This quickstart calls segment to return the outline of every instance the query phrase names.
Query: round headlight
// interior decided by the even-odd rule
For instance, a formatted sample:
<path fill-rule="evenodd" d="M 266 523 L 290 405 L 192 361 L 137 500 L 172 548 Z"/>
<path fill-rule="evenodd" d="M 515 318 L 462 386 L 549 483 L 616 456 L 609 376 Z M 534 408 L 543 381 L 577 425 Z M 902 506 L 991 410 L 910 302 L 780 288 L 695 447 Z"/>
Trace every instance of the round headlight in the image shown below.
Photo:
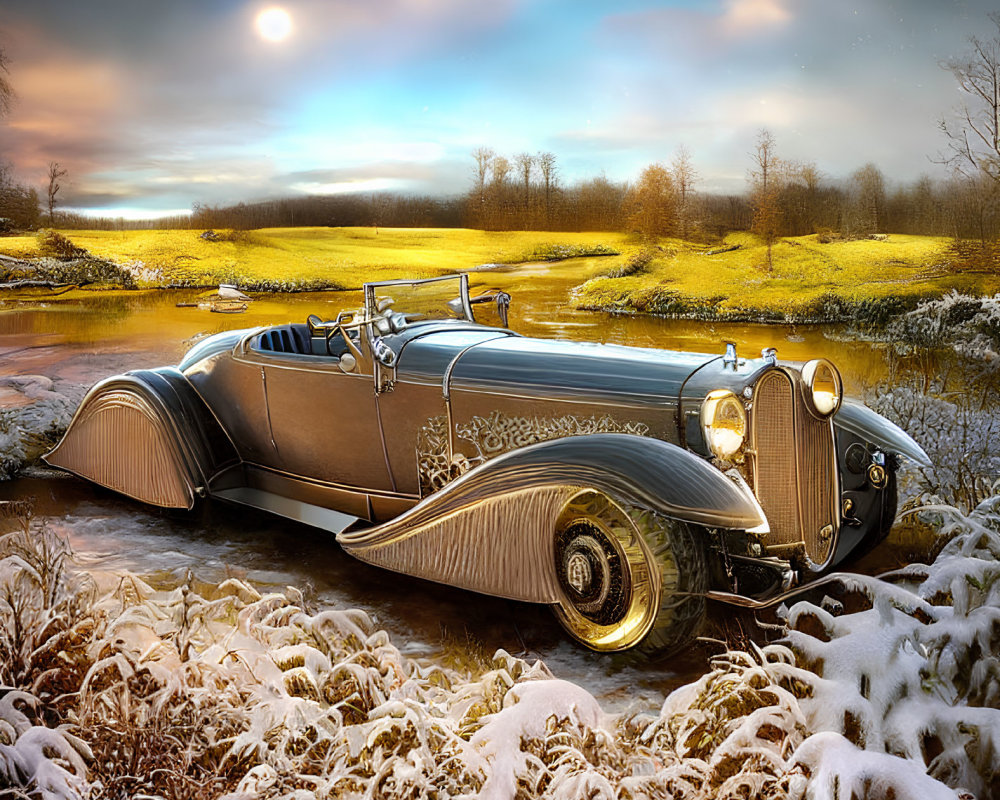
<path fill-rule="evenodd" d="M 833 364 L 825 359 L 815 359 L 806 363 L 802 369 L 803 389 L 807 405 L 812 413 L 821 418 L 829 417 L 839 409 L 842 399 L 842 382 L 838 371 Z"/>
<path fill-rule="evenodd" d="M 747 418 L 743 404 L 735 394 L 727 390 L 714 390 L 707 395 L 701 410 L 701 419 L 703 434 L 711 452 L 721 460 L 729 460 L 738 453 L 745 441 L 747 429 Z"/>

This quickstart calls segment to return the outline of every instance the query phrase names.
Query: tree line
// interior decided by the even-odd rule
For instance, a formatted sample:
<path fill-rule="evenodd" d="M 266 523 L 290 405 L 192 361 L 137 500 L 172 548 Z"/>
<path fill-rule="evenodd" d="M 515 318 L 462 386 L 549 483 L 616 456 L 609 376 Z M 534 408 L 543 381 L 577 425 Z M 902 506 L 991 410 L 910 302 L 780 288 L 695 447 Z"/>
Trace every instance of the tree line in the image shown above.
<path fill-rule="evenodd" d="M 766 239 L 815 233 L 854 238 L 888 232 L 949 236 L 989 242 L 1000 238 L 1000 185 L 988 176 L 959 176 L 937 181 L 926 176 L 894 187 L 874 163 L 863 164 L 846 180 L 825 177 L 814 163 L 798 164 L 778 159 L 773 134 L 762 130 L 750 158 L 747 191 L 738 195 L 701 192 L 689 152 L 681 148 L 670 164 L 649 164 L 634 182 L 617 182 L 604 175 L 563 186 L 556 171 L 546 178 L 526 169 L 514 181 L 502 155 L 496 173 L 490 160 L 483 161 L 484 147 L 473 152 L 472 188 L 466 195 L 446 197 L 385 192 L 295 197 L 223 206 L 195 203 L 191 214 L 146 221 L 92 217 L 58 210 L 53 199 L 15 180 L 10 164 L 0 164 L 0 215 L 12 229 L 33 230 L 45 225 L 69 229 L 168 228 L 209 229 L 314 226 L 465 227 L 497 230 L 627 231 L 643 235 L 711 239 L 732 231 L 753 231 Z M 65 171 L 55 162 L 56 188 Z M 557 156 L 547 154 L 556 167 Z"/>

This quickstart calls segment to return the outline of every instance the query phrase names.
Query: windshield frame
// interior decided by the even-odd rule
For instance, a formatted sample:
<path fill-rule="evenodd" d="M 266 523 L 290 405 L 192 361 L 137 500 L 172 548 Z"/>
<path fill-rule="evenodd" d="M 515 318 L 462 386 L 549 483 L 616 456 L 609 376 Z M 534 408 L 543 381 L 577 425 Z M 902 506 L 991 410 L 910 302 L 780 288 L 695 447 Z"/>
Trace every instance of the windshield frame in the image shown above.
<path fill-rule="evenodd" d="M 439 282 L 459 280 L 458 292 L 465 320 L 471 322 L 475 321 L 470 302 L 469 289 L 469 278 L 467 273 L 460 273 L 422 279 L 401 279 L 372 282 L 363 284 L 365 316 L 366 320 L 371 320 L 380 314 L 377 309 L 377 297 L 380 290 L 387 288 L 416 286 Z M 442 308 L 442 319 L 451 317 L 446 317 Z"/>

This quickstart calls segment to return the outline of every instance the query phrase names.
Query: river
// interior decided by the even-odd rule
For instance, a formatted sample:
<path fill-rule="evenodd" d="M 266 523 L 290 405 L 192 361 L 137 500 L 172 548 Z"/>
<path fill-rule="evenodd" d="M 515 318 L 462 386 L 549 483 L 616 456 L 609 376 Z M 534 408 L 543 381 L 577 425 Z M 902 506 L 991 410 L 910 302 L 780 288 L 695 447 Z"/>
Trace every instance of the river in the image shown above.
<path fill-rule="evenodd" d="M 155 586 L 172 586 L 188 577 L 213 584 L 233 575 L 266 588 L 300 587 L 317 607 L 364 608 L 406 654 L 464 662 L 489 657 L 497 647 L 528 658 L 542 658 L 557 676 L 576 682 L 598 697 L 606 710 L 636 711 L 656 708 L 670 690 L 705 671 L 705 654 L 696 648 L 661 665 L 636 666 L 623 659 L 591 653 L 571 642 L 545 608 L 480 596 L 428 582 L 388 574 L 346 556 L 328 533 L 258 513 L 209 502 L 192 514 L 159 512 L 55 471 L 35 468 L 15 480 L 0 483 L 0 499 L 35 497 L 36 517 L 69 539 L 80 567 L 105 576 L 125 569 L 141 574 Z M 25 293 L 0 297 L 0 375 L 43 375 L 53 380 L 55 389 L 77 399 L 95 381 L 126 370 L 176 363 L 193 342 L 216 331 L 304 320 L 312 312 L 325 319 L 362 303 L 358 291 L 256 296 L 244 314 L 220 314 L 176 304 L 193 302 L 198 291 Z M 571 310 L 568 299 L 572 288 L 604 267 L 597 258 L 473 273 L 474 286 L 498 286 L 512 294 L 510 327 L 525 335 L 593 341 L 721 354 L 727 339 L 735 342 L 741 355 L 757 355 L 763 347 L 777 347 L 780 358 L 798 360 L 824 355 L 841 368 L 849 394 L 877 382 L 887 372 L 887 354 L 879 345 L 849 340 L 838 327 L 704 323 Z M 17 396 L 0 394 L 0 404 L 18 402 Z"/>

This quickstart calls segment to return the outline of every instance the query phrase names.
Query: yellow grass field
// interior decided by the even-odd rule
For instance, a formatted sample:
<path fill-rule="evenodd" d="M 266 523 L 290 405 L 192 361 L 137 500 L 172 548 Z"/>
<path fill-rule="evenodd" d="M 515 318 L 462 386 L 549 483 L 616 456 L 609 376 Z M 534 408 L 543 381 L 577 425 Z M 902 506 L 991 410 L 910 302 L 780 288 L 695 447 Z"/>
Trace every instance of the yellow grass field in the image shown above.
<path fill-rule="evenodd" d="M 574 301 L 577 306 L 643 312 L 660 311 L 673 299 L 723 315 L 749 310 L 777 313 L 802 314 L 826 300 L 836 299 L 850 305 L 887 299 L 939 296 L 953 289 L 974 294 L 990 294 L 1000 291 L 1000 276 L 977 273 L 955 273 L 948 271 L 948 238 L 892 234 L 886 241 L 859 240 L 822 243 L 813 235 L 783 239 L 773 247 L 773 269 L 769 273 L 766 266 L 766 248 L 750 234 L 730 234 L 723 244 L 709 246 L 676 240 L 663 240 L 645 271 L 626 277 L 595 277 L 576 290 Z M 707 251 L 739 244 L 740 249 L 709 255 Z"/>
<path fill-rule="evenodd" d="M 1000 275 L 949 271 L 948 238 L 891 234 L 886 241 L 839 241 L 822 244 L 815 235 L 783 239 L 774 246 L 772 272 L 765 268 L 765 248 L 750 234 L 736 233 L 713 245 L 663 238 L 652 251 L 652 257 L 642 272 L 622 277 L 599 277 L 604 273 L 613 274 L 647 246 L 623 233 L 493 232 L 465 229 L 391 229 L 359 228 L 282 228 L 220 233 L 220 241 L 205 241 L 197 230 L 111 231 L 60 231 L 78 247 L 131 268 L 139 286 L 211 285 L 223 282 L 261 289 L 358 288 L 364 281 L 445 274 L 487 263 L 517 263 L 610 253 L 591 268 L 580 262 L 580 284 L 571 301 L 578 307 L 645 313 L 699 310 L 712 317 L 747 313 L 808 315 L 809 310 L 831 300 L 849 305 L 895 298 L 908 299 L 939 296 L 953 289 L 974 294 L 991 294 L 1000 291 Z M 29 257 L 40 255 L 38 240 L 32 236 L 0 237 L 0 254 Z M 708 255 L 708 251 L 735 245 L 740 249 Z"/>
<path fill-rule="evenodd" d="M 612 233 L 489 232 L 465 229 L 393 229 L 357 228 L 280 228 L 231 233 L 222 231 L 223 241 L 202 240 L 199 230 L 110 231 L 59 231 L 76 245 L 99 257 L 161 273 L 157 283 L 267 283 L 288 288 L 321 284 L 343 288 L 358 288 L 365 281 L 409 277 L 428 277 L 468 269 L 484 263 L 515 263 L 543 259 L 557 247 L 578 248 L 581 256 L 602 249 L 620 250 L 625 244 L 625 235 Z M 0 253 L 25 257 L 39 256 L 38 243 L 34 236 L 0 238 Z"/>

